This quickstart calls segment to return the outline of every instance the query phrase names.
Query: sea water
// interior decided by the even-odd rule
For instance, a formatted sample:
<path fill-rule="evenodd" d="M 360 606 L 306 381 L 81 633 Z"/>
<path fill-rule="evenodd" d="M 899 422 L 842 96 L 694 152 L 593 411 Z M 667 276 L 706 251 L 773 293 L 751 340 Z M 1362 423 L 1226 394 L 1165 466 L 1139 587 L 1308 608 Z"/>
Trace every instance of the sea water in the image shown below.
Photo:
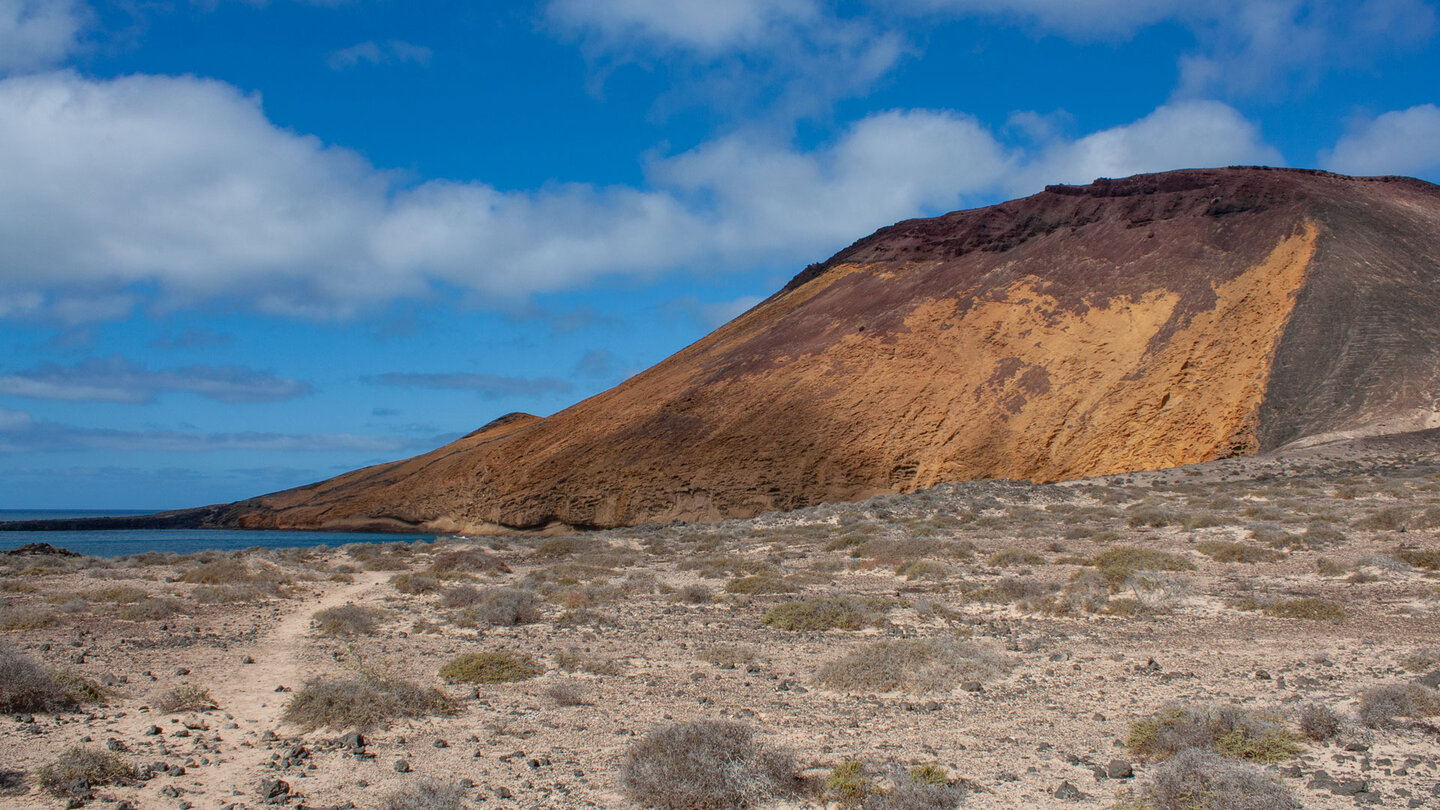
<path fill-rule="evenodd" d="M 135 530 L 47 531 L 0 531 L 0 552 L 32 543 L 45 543 L 85 555 L 99 557 L 118 557 L 151 552 L 187 554 L 210 550 L 237 550 L 257 547 L 270 549 L 324 546 L 334 547 L 351 543 L 369 543 L 434 541 L 435 534 L 402 534 L 380 533 L 205 529 L 141 529 Z M 154 510 L 0 510 L 0 522 L 97 517 L 116 517 L 149 514 Z"/>

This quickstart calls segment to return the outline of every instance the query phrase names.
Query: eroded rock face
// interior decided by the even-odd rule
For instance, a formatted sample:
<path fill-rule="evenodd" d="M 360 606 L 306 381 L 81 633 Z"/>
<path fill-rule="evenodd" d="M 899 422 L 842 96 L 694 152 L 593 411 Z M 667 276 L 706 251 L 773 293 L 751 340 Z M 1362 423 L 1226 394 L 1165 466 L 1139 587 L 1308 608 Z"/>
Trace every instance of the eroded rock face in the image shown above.
<path fill-rule="evenodd" d="M 677 519 L 714 520 L 984 477 L 1053 480 L 1186 464 L 1339 436 L 1390 433 L 1440 425 L 1440 290 L 1440 187 L 1404 178 L 1355 179 L 1313 172 L 1231 169 L 1186 171 L 1052 188 L 1028 199 L 888 227 L 807 270 L 774 296 L 702 340 L 622 385 L 545 419 L 514 414 L 435 452 L 225 507 L 212 518 L 222 525 L 289 528 L 364 527 L 465 532 L 497 527 L 608 526 Z"/>

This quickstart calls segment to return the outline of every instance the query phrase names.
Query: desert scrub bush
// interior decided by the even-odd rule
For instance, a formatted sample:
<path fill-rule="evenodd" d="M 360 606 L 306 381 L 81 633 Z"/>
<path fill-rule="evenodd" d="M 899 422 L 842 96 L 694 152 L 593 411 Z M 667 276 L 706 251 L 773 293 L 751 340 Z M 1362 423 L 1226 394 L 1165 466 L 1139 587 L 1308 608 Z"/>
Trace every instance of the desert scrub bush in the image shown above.
<path fill-rule="evenodd" d="M 1157 767 L 1136 790 L 1122 792 L 1113 808 L 1117 810 L 1300 810 L 1302 805 L 1282 783 L 1255 765 L 1223 759 L 1212 751 L 1190 747 Z"/>
<path fill-rule="evenodd" d="M 323 636 L 336 637 L 353 637 L 370 635 L 376 632 L 379 624 L 388 614 L 382 609 L 366 606 L 347 604 L 316 611 L 312 616 L 312 621 L 317 633 Z"/>
<path fill-rule="evenodd" d="M 1008 548 L 991 555 L 987 560 L 987 564 L 993 567 L 1004 568 L 1018 565 L 1027 566 L 1036 566 L 1045 564 L 1045 559 L 1040 555 L 1029 550 L 1014 548 Z"/>
<path fill-rule="evenodd" d="M 1141 571 L 1188 571 L 1194 569 L 1194 565 L 1184 557 L 1168 552 L 1131 546 L 1117 546 L 1107 549 L 1089 560 L 1089 564 L 1097 568 L 1113 590 L 1118 591 L 1121 585 L 1134 574 Z"/>
<path fill-rule="evenodd" d="M 439 578 L 433 574 L 425 573 L 406 572 L 397 574 L 391 577 L 390 584 L 401 593 L 412 595 L 418 595 L 440 591 L 441 585 Z"/>
<path fill-rule="evenodd" d="M 756 742 L 752 728 L 739 723 L 712 720 L 692 720 L 658 728 L 631 745 L 623 758 L 618 781 L 621 792 L 641 807 L 671 810 L 694 810 L 706 808 L 749 808 L 797 793 L 800 785 L 791 753 Z"/>
<path fill-rule="evenodd" d="M 440 678 L 450 683 L 501 683 L 525 680 L 542 674 L 544 670 L 534 659 L 526 655 L 502 651 L 488 651 L 460 655 L 443 665 L 439 671 Z"/>
<path fill-rule="evenodd" d="M 1019 603 L 1023 605 L 1033 604 L 1058 590 L 1061 586 L 1027 577 L 1004 577 L 990 585 L 973 590 L 966 594 L 966 599 L 970 601 L 1004 604 Z"/>
<path fill-rule="evenodd" d="M 1221 541 L 1203 541 L 1197 544 L 1196 549 L 1217 562 L 1253 564 L 1263 562 L 1271 562 L 1282 559 L 1285 555 L 1279 551 L 1237 542 Z"/>
<path fill-rule="evenodd" d="M 444 781 L 429 777 L 423 777 L 414 783 L 404 788 L 386 794 L 380 799 L 379 810 L 465 810 L 467 791 L 458 784 Z"/>
<path fill-rule="evenodd" d="M 1319 557 L 1316 562 L 1316 566 L 1317 574 L 1323 577 L 1334 577 L 1341 576 L 1349 572 L 1350 569 L 1344 565 L 1326 557 Z"/>
<path fill-rule="evenodd" d="M 932 637 L 917 639 L 888 639 L 867 643 L 822 665 L 816 675 L 817 684 L 840 691 L 929 693 L 949 691 L 963 681 L 986 681 L 1008 670 L 1011 662 L 989 646 L 948 638 Z"/>
<path fill-rule="evenodd" d="M 1056 594 L 1046 594 L 1025 602 L 1026 605 L 1043 614 L 1054 616 L 1078 616 L 1101 611 L 1106 607 L 1110 594 L 1109 585 L 1097 571 L 1078 571 Z"/>
<path fill-rule="evenodd" d="M 231 585 L 246 584 L 261 588 L 272 594 L 283 594 L 283 587 L 293 583 L 293 577 L 273 565 L 257 562 L 254 567 L 239 559 L 221 558 L 201 562 L 183 571 L 176 579 L 181 582 L 203 585 Z"/>
<path fill-rule="evenodd" d="M 208 690 L 203 687 L 192 684 L 182 684 L 171 688 L 160 694 L 155 702 L 156 708 L 165 713 L 176 713 L 206 711 L 217 709 L 216 705 Z"/>
<path fill-rule="evenodd" d="M 888 776 L 888 789 L 873 791 L 862 803 L 863 810 L 951 810 L 959 806 L 969 792 L 969 785 L 962 781 L 952 782 L 942 766 L 928 765 L 907 769 L 892 767 Z"/>
<path fill-rule="evenodd" d="M 205 604 L 234 604 L 245 603 L 263 600 L 271 597 L 276 594 L 265 589 L 249 584 L 237 585 L 200 585 L 191 590 L 189 595 L 195 602 Z"/>
<path fill-rule="evenodd" d="M 29 606 L 14 606 L 0 605 L 0 631 L 41 629 L 60 623 L 62 619 L 61 613 L 51 609 Z"/>
<path fill-rule="evenodd" d="M 725 586 L 725 591 L 729 593 L 751 595 L 793 593 L 798 591 L 799 587 L 793 580 L 771 574 L 759 574 L 730 579 Z"/>
<path fill-rule="evenodd" d="M 1363 725 L 1370 728 L 1380 728 L 1391 724 L 1399 716 L 1415 718 L 1440 714 L 1440 691 L 1418 683 L 1387 684 L 1368 690 L 1361 695 L 1358 716 Z"/>
<path fill-rule="evenodd" d="M 492 626 L 503 627 L 515 626 L 534 623 L 541 618 L 535 593 L 526 589 L 510 587 L 495 587 L 478 592 L 478 600 L 467 608 L 466 616 L 473 623 L 481 623 Z"/>
<path fill-rule="evenodd" d="M 788 601 L 771 608 L 762 618 L 762 624 L 778 629 L 796 631 L 817 631 L 833 629 L 857 630 L 871 623 L 877 615 L 872 605 L 864 600 L 852 597 L 829 597 Z"/>
<path fill-rule="evenodd" d="M 1401 547 L 1394 552 L 1395 557 L 1415 568 L 1429 570 L 1440 570 L 1440 550 L 1427 550 Z"/>
<path fill-rule="evenodd" d="M 1135 505 L 1128 509 L 1127 524 L 1133 528 L 1140 528 L 1147 527 L 1156 528 L 1171 525 L 1179 522 L 1177 515 L 1161 504 L 1146 501 Z"/>
<path fill-rule="evenodd" d="M 460 573 L 478 573 L 497 574 L 510 573 L 511 569 L 499 558 L 480 549 L 446 551 L 435 555 L 428 569 L 431 574 L 445 576 Z"/>
<path fill-rule="evenodd" d="M 687 604 L 697 605 L 710 603 L 713 599 L 713 593 L 709 588 L 701 584 L 692 584 L 681 587 L 676 593 L 675 597 L 677 601 Z"/>
<path fill-rule="evenodd" d="M 38 771 L 39 786 L 54 795 L 62 797 L 84 797 L 95 787 L 133 782 L 136 775 L 135 768 L 112 752 L 106 750 L 86 748 L 78 745 L 67 749 L 59 755 L 55 761 L 44 766 Z"/>
<path fill-rule="evenodd" d="M 1351 522 L 1351 528 L 1378 531 L 1392 531 L 1405 528 L 1412 512 L 1408 509 L 1400 507 L 1390 506 L 1373 511 Z"/>
<path fill-rule="evenodd" d="M 417 718 L 435 714 L 451 714 L 456 710 L 453 701 L 437 689 L 424 687 L 402 678 L 366 669 L 353 676 L 342 678 L 320 677 L 309 680 L 287 701 L 282 714 L 282 721 L 308 731 L 323 728 L 333 731 L 366 730 L 399 718 Z"/>
<path fill-rule="evenodd" d="M 144 589 L 126 585 L 118 585 L 99 589 L 88 593 L 88 598 L 92 601 L 110 602 L 117 604 L 132 604 L 150 597 L 149 592 Z"/>
<path fill-rule="evenodd" d="M 1132 724 L 1125 744 L 1135 755 L 1151 761 L 1164 761 L 1189 748 L 1202 748 L 1216 751 L 1225 756 L 1265 763 L 1281 761 L 1295 756 L 1301 749 L 1298 735 L 1287 727 L 1278 715 L 1253 710 L 1234 705 L 1209 706 L 1195 705 L 1166 707 L 1150 717 Z"/>
<path fill-rule="evenodd" d="M 1430 648 L 1422 648 L 1403 657 L 1399 662 L 1400 666 L 1407 671 L 1414 673 L 1421 673 L 1430 671 L 1440 666 L 1440 649 Z"/>
<path fill-rule="evenodd" d="M 1331 600 L 1315 597 L 1269 600 L 1248 597 L 1230 602 L 1232 607 L 1243 610 L 1259 611 L 1270 617 L 1340 622 L 1345 618 L 1346 612 L 1341 605 Z"/>
<path fill-rule="evenodd" d="M 619 675 L 622 671 L 622 666 L 618 661 L 597 656 L 593 656 L 577 648 L 565 648 L 556 651 L 553 656 L 557 668 L 569 672 L 583 671 L 598 675 Z"/>
<path fill-rule="evenodd" d="M 587 691 L 579 681 L 566 679 L 557 682 L 546 688 L 545 695 L 557 706 L 563 707 L 592 705 Z"/>
<path fill-rule="evenodd" d="M 1302 547 L 1310 549 L 1318 549 L 1336 546 L 1346 543 L 1348 539 L 1344 533 L 1327 525 L 1319 523 L 1313 523 L 1307 527 L 1299 539 Z"/>
<path fill-rule="evenodd" d="M 873 791 L 873 779 L 867 774 L 863 763 L 856 760 L 847 760 L 836 764 L 827 775 L 822 795 L 823 800 L 837 803 L 843 807 L 852 808 L 859 807 L 866 797 Z"/>
<path fill-rule="evenodd" d="M 757 653 L 754 648 L 743 645 L 714 644 L 704 646 L 696 649 L 696 659 L 722 667 L 733 667 L 750 663 L 757 660 Z"/>
<path fill-rule="evenodd" d="M 1341 727 L 1341 720 L 1338 714 L 1327 706 L 1316 703 L 1310 703 L 1301 708 L 1299 719 L 1299 729 L 1304 736 L 1316 742 L 1322 742 L 1332 739 L 1338 735 Z"/>
<path fill-rule="evenodd" d="M 98 684 L 78 676 L 48 669 L 8 644 L 0 643 L 0 713 L 47 712 L 74 708 L 83 703 L 100 699 L 104 693 Z"/>

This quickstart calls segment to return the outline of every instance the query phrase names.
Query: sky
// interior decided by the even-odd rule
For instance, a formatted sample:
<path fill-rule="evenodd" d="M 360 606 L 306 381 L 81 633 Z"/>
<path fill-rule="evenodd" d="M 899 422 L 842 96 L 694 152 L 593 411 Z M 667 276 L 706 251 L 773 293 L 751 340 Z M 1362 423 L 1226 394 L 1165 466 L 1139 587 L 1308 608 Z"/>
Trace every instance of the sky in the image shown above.
<path fill-rule="evenodd" d="M 164 509 L 238 500 L 433 449 L 511 411 L 549 415 L 646 369 L 771 294 L 800 270 L 888 223 L 1035 194 L 1048 184 L 1187 167 L 1264 164 L 1440 179 L 1440 14 L 1424 0 L 495 0 L 0 0 L 0 508 Z"/>

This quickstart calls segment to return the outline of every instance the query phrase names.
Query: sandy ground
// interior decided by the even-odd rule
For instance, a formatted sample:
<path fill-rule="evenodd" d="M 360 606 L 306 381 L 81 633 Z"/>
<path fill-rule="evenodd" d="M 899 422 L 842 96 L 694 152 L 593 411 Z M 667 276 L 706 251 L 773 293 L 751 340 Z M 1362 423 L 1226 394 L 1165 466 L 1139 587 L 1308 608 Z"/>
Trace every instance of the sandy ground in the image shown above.
<path fill-rule="evenodd" d="M 555 538 L 527 537 L 104 562 L 12 557 L 4 571 L 0 639 L 43 664 L 110 684 L 107 697 L 78 711 L 0 716 L 0 772 L 9 773 L 0 808 L 65 807 L 67 800 L 40 791 L 37 774 L 68 746 L 113 747 L 126 762 L 169 769 L 147 781 L 94 788 L 91 806 L 148 808 L 379 807 L 430 777 L 461 785 L 471 807 L 636 807 L 616 784 L 622 759 L 639 736 L 668 723 L 710 717 L 745 723 L 767 744 L 791 749 L 802 772 L 819 780 L 840 761 L 857 759 L 870 766 L 938 764 L 973 787 L 961 807 L 1108 808 L 1156 767 L 1124 747 L 1132 724 L 1171 704 L 1237 705 L 1294 721 L 1303 705 L 1321 703 L 1346 718 L 1340 735 L 1267 767 L 1307 808 L 1440 807 L 1440 717 L 1404 717 L 1367 729 L 1354 718 L 1361 694 L 1384 684 L 1405 683 L 1440 668 L 1440 580 L 1423 552 L 1440 552 L 1440 466 L 1430 448 L 1372 447 L 1049 486 L 989 482 L 708 526 L 679 525 Z M 441 689 L 455 701 L 455 714 L 402 719 L 368 729 L 360 755 L 340 739 L 350 728 L 307 730 L 282 722 L 281 711 L 311 677 L 347 677 L 361 667 Z M 990 649 L 1002 665 L 988 676 L 923 692 L 832 689 L 815 676 L 827 662 L 880 639 L 948 638 Z M 1142 571 L 1079 610 L 1057 611 L 1055 601 L 1105 550 L 1169 551 L 1191 568 L 1178 571 Z M 854 630 L 792 631 L 765 625 L 766 611 L 791 599 L 852 596 L 870 600 L 874 620 Z M 543 673 L 514 683 L 470 685 L 442 682 L 439 667 L 461 653 L 507 651 L 533 656 Z M 448 591 L 468 585 L 481 590 L 513 585 L 535 593 L 535 621 L 493 625 L 443 605 Z M 385 610 L 375 631 L 338 639 L 318 632 L 312 614 L 351 603 Z M 161 694 L 180 683 L 203 687 L 217 709 L 168 713 L 158 709 Z M 1340 618 L 1292 618 L 1258 609 L 1308 597 L 1340 609 Z M 441 558 L 460 550 L 504 563 L 509 572 L 448 570 Z M 1205 544 L 1236 543 L 1267 558 L 1256 562 L 1217 562 Z M 755 573 L 794 593 L 749 593 L 741 577 Z M 218 583 L 201 582 L 217 563 L 240 563 L 243 576 Z M 290 788 L 267 805 L 261 783 L 278 778 Z M 169 607 L 148 618 L 133 608 L 156 600 Z M 1134 766 L 1134 778 L 1106 776 L 1111 764 Z M 814 796 L 775 806 L 823 806 Z M 580 700 L 556 701 L 560 683 Z"/>

